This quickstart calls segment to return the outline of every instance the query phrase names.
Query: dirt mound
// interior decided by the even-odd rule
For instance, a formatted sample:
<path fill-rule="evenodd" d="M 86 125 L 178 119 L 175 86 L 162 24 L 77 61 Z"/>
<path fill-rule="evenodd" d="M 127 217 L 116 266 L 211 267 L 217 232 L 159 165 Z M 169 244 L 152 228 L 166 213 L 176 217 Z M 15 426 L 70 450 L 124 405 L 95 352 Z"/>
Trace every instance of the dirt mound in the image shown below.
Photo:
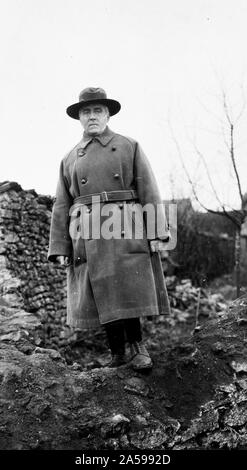
<path fill-rule="evenodd" d="M 196 329 L 185 341 L 170 347 L 160 344 L 158 351 L 155 347 L 150 350 L 155 362 L 154 370 L 146 375 L 133 372 L 127 365 L 117 369 L 99 368 L 85 372 L 80 364 L 68 365 L 57 350 L 38 348 L 30 338 L 30 352 L 18 351 L 18 343 L 7 339 L 1 341 L 0 362 L 1 393 L 0 398 L 0 449 L 7 449 L 180 449 L 247 448 L 246 424 L 247 420 L 247 364 L 246 360 L 247 298 L 242 298 L 235 302 L 227 312 Z"/>

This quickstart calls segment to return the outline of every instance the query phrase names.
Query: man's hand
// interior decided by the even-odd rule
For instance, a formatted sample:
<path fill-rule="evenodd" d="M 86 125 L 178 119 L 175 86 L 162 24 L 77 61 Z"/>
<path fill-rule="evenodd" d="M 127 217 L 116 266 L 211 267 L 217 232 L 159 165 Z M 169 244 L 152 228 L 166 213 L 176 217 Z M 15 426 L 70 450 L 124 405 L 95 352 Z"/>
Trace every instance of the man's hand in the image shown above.
<path fill-rule="evenodd" d="M 155 252 L 164 251 L 166 250 L 167 241 L 163 241 L 158 239 L 156 240 L 151 240 L 150 242 L 150 246 L 151 252 Z"/>
<path fill-rule="evenodd" d="M 69 266 L 70 264 L 70 258 L 66 256 L 57 256 L 57 260 L 59 261 L 60 265 Z"/>

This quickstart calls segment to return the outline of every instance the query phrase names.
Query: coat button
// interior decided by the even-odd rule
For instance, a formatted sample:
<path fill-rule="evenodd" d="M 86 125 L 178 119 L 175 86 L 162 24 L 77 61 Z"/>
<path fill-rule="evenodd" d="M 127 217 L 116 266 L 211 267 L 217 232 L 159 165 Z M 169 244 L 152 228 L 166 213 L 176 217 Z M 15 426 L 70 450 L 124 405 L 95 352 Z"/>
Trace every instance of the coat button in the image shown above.
<path fill-rule="evenodd" d="M 112 151 L 116 151 L 116 147 L 114 145 L 112 148 Z"/>
<path fill-rule="evenodd" d="M 78 153 L 77 151 L 78 157 L 81 157 L 85 155 L 87 153 L 82 149 L 78 149 Z"/>
<path fill-rule="evenodd" d="M 121 236 L 124 237 L 125 233 L 125 231 L 123 229 L 121 232 Z"/>
<path fill-rule="evenodd" d="M 117 179 L 121 176 L 117 173 L 115 175 L 114 173 L 114 178 Z"/>
<path fill-rule="evenodd" d="M 81 182 L 82 184 L 86 184 L 87 182 L 87 178 L 82 178 Z"/>
<path fill-rule="evenodd" d="M 120 209 L 123 209 L 123 203 L 120 203 L 119 206 Z"/>

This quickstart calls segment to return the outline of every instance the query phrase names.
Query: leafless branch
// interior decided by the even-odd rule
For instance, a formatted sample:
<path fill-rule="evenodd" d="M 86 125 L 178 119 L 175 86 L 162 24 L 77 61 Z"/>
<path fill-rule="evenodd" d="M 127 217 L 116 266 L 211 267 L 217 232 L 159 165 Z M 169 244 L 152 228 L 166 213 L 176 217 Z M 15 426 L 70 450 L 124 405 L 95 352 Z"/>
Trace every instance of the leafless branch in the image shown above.
<path fill-rule="evenodd" d="M 175 145 L 178 155 L 187 178 L 192 190 L 192 193 L 195 199 L 199 204 L 202 208 L 208 212 L 212 213 L 226 217 L 231 220 L 233 224 L 239 226 L 239 211 L 233 211 L 231 212 L 236 213 L 236 218 L 228 212 L 226 210 L 224 205 L 219 201 L 222 209 L 222 211 L 217 211 L 205 206 L 199 198 L 197 193 L 196 191 L 195 184 L 192 180 L 188 170 L 184 162 L 181 149 L 178 141 L 175 135 L 172 127 L 170 121 L 168 121 L 169 128 L 171 133 L 172 139 Z"/>
<path fill-rule="evenodd" d="M 227 102 L 226 94 L 223 88 L 222 92 L 223 106 L 225 113 L 225 115 L 230 126 L 234 125 L 233 124 L 233 122 L 230 116 L 229 109 Z"/>
<path fill-rule="evenodd" d="M 222 87 L 222 98 L 223 106 L 226 118 L 229 125 L 230 135 L 230 144 L 228 148 L 233 168 L 237 183 L 238 189 L 239 194 L 241 202 L 241 206 L 243 206 L 243 196 L 240 179 L 236 164 L 235 156 L 234 139 L 234 132 L 237 120 L 238 121 L 239 120 L 243 113 L 246 105 L 245 102 L 245 97 L 243 89 L 243 87 L 241 87 L 242 91 L 243 101 L 243 105 L 241 108 L 240 112 L 235 120 L 230 116 L 229 105 L 228 105 L 225 91 Z"/>
<path fill-rule="evenodd" d="M 223 123 L 221 123 L 221 131 L 223 139 L 224 142 L 228 151 L 230 152 L 230 146 L 228 140 L 227 142 L 227 138 L 225 132 Z"/>
<path fill-rule="evenodd" d="M 199 158 L 203 163 L 211 188 L 214 194 L 216 199 L 219 203 L 222 208 L 223 208 L 223 205 L 219 198 L 209 171 L 204 155 L 200 151 L 197 146 L 195 141 L 194 140 L 193 144 L 195 151 Z"/>
<path fill-rule="evenodd" d="M 211 115 L 219 122 L 221 121 L 220 117 L 208 108 L 206 106 L 198 97 L 197 100 L 202 108 L 204 108 L 204 109 L 207 113 Z"/>
<path fill-rule="evenodd" d="M 238 115 L 237 116 L 235 120 L 235 123 L 239 121 L 243 114 L 245 110 L 246 106 L 246 98 L 244 90 L 243 85 L 241 85 L 242 102 L 242 105 Z"/>

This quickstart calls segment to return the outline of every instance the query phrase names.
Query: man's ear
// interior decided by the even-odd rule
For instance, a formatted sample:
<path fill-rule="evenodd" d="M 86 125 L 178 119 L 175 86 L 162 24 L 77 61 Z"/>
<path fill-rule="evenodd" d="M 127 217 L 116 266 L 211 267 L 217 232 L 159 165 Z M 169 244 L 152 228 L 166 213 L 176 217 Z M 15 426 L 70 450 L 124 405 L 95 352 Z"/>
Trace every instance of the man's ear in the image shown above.
<path fill-rule="evenodd" d="M 106 105 L 105 109 L 107 113 L 107 123 L 109 121 L 110 117 L 110 112 L 108 107 Z"/>

